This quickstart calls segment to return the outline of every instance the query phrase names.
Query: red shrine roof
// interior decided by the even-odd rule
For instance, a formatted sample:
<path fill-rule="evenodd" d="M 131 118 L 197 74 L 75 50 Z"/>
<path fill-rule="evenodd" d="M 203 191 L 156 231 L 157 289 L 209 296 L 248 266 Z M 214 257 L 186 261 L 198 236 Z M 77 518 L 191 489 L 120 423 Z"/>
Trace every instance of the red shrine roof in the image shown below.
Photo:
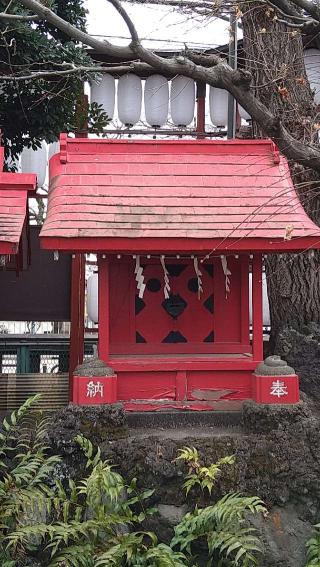
<path fill-rule="evenodd" d="M 294 189 L 287 162 L 270 140 L 230 141 L 185 140 L 163 141 L 71 139 L 62 134 L 60 142 L 60 154 L 55 155 L 50 162 L 50 186 L 47 218 L 41 232 L 43 247 L 52 249 L 94 251 L 202 251 L 215 249 L 228 250 L 300 250 L 310 247 L 320 248 L 320 230 L 306 215 Z"/>
<path fill-rule="evenodd" d="M 27 174 L 3 172 L 4 147 L 0 147 L 0 254 L 8 255 L 17 253 L 21 236 L 27 213 L 27 203 L 28 191 L 35 190 L 36 186 L 36 176 L 33 174 Z"/>

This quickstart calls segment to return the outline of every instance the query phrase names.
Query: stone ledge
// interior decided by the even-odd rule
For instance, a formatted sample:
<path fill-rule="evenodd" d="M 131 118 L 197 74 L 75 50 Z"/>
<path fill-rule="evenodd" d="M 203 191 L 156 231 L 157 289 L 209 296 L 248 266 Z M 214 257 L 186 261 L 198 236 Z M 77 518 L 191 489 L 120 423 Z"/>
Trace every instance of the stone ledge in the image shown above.
<path fill-rule="evenodd" d="M 306 421 L 312 419 L 312 413 L 306 400 L 302 399 L 297 404 L 287 405 L 259 404 L 253 401 L 244 402 L 242 412 L 242 424 L 245 432 L 264 434 L 276 430 L 285 430 L 289 428 L 300 429 Z"/>

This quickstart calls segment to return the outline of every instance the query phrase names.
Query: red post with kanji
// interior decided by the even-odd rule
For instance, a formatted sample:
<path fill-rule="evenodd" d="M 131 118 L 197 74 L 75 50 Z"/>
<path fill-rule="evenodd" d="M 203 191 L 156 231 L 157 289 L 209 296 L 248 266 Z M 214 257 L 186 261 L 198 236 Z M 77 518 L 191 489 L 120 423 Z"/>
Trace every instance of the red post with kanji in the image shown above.
<path fill-rule="evenodd" d="M 293 368 L 289 367 L 287 363 L 278 356 L 269 356 L 264 362 L 259 365 L 253 375 L 253 398 L 257 403 L 266 404 L 295 404 L 299 402 L 299 379 Z"/>
<path fill-rule="evenodd" d="M 79 376 L 74 376 L 73 385 L 73 403 L 80 405 L 94 405 L 111 404 L 117 402 L 117 375 L 112 376 L 101 376 L 97 377 Z"/>

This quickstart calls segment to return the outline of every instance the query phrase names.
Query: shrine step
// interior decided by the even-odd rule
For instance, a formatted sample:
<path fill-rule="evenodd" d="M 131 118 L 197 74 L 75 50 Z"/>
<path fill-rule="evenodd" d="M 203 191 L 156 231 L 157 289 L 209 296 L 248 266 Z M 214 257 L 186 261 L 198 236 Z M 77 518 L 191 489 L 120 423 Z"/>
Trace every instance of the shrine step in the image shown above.
<path fill-rule="evenodd" d="M 156 412 L 148 411 L 150 412 L 142 411 L 128 412 L 126 415 L 126 421 L 129 428 L 151 428 L 149 429 L 160 428 L 171 429 L 183 427 L 237 427 L 241 426 L 242 415 L 242 411 L 211 411 L 199 412 L 179 410 L 163 410 Z"/>

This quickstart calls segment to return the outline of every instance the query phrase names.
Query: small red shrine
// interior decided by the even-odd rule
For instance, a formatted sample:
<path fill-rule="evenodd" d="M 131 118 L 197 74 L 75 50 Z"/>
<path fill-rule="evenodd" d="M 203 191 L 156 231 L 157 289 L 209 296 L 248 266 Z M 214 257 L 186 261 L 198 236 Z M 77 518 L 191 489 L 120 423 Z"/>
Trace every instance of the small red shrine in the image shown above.
<path fill-rule="evenodd" d="M 3 172 L 4 160 L 4 148 L 0 146 L 0 245 L 1 267 L 7 267 L 11 266 L 18 271 L 22 268 L 25 260 L 29 261 L 29 226 L 28 203 L 28 193 L 36 190 L 36 176 L 33 174 L 27 174 Z M 12 257 L 16 259 L 12 263 Z"/>
<path fill-rule="evenodd" d="M 270 140 L 230 141 L 157 141 L 74 139 L 61 135 L 60 152 L 50 160 L 50 188 L 47 218 L 41 233 L 42 247 L 75 254 L 97 253 L 99 274 L 99 356 L 109 367 L 109 375 L 103 379 L 74 377 L 73 401 L 77 403 L 101 403 L 107 401 L 123 401 L 127 410 L 172 407 L 196 409 L 238 409 L 244 399 L 264 400 L 267 395 L 276 403 L 298 401 L 297 377 L 273 375 L 264 395 L 255 369 L 263 360 L 262 278 L 263 254 L 302 251 L 320 247 L 320 229 L 307 217 L 294 190 L 287 163 Z M 252 276 L 252 334 L 249 321 L 249 272 Z"/>

